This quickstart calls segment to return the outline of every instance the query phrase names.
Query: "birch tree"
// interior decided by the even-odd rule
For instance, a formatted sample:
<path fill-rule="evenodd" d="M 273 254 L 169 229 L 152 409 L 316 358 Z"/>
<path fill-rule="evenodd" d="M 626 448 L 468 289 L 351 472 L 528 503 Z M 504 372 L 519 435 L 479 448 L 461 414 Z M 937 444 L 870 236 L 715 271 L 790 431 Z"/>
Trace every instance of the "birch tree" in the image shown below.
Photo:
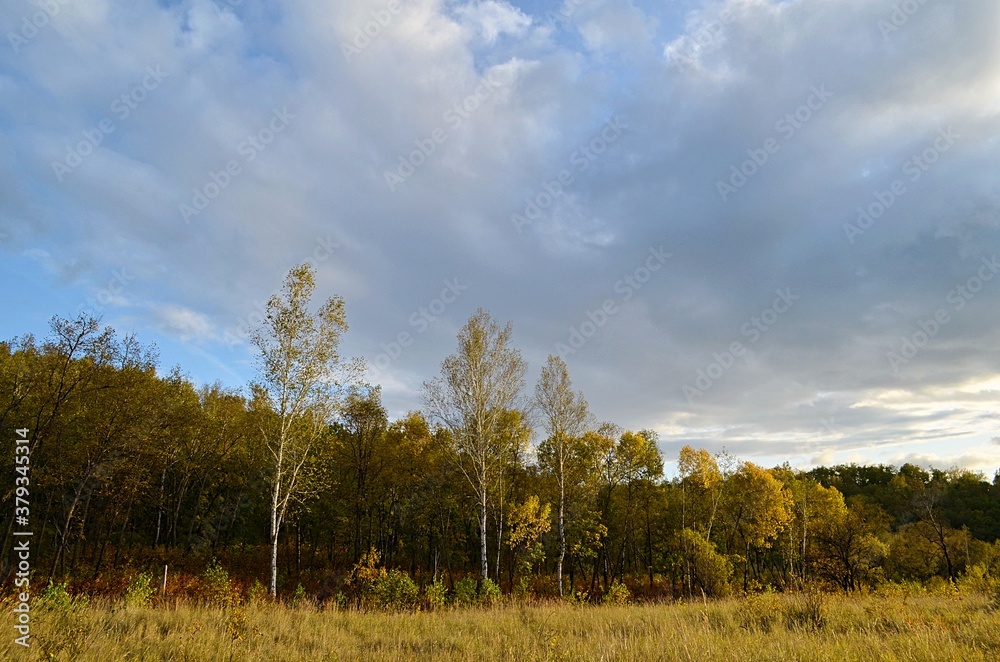
<path fill-rule="evenodd" d="M 267 451 L 270 489 L 269 502 L 271 555 L 270 594 L 276 596 L 279 531 L 291 504 L 300 501 L 318 487 L 310 480 L 307 464 L 337 412 L 344 389 L 360 377 L 360 362 L 344 360 L 339 352 L 340 339 L 348 329 L 343 298 L 329 297 L 314 314 L 308 308 L 315 289 L 315 271 L 307 262 L 292 269 L 287 275 L 281 292 L 271 297 L 266 306 L 266 317 L 262 326 L 251 333 L 251 341 L 259 352 L 257 360 L 260 380 L 251 384 L 252 407 L 257 415 L 259 429 Z"/>
<path fill-rule="evenodd" d="M 535 388 L 534 403 L 541 415 L 548 436 L 539 446 L 539 461 L 543 468 L 554 476 L 559 494 L 557 524 L 559 543 L 559 553 L 557 559 L 557 581 L 559 596 L 563 597 L 563 565 L 567 549 L 566 522 L 567 483 L 573 472 L 573 441 L 585 431 L 589 415 L 587 402 L 581 392 L 574 392 L 565 361 L 561 357 L 549 355 Z"/>
<path fill-rule="evenodd" d="M 488 577 L 487 519 L 494 476 L 509 454 L 501 423 L 510 416 L 509 411 L 518 409 L 526 365 L 519 351 L 511 346 L 512 327 L 509 323 L 501 327 L 486 310 L 479 309 L 458 333 L 458 351 L 443 360 L 439 377 L 424 383 L 423 400 L 429 417 L 441 423 L 449 430 L 458 465 L 476 498 L 479 509 L 480 569 L 482 580 Z"/>

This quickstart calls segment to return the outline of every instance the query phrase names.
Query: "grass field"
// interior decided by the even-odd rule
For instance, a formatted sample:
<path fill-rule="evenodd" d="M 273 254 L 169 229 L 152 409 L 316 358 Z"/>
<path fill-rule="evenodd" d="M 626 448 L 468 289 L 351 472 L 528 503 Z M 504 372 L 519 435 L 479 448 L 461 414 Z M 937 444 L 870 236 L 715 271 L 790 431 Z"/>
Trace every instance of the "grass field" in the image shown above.
<path fill-rule="evenodd" d="M 14 645 L 10 627 L 0 646 L 0 659 L 55 660 L 367 660 L 445 659 L 466 660 L 752 660 L 1000 660 L 1000 612 L 991 608 L 988 598 L 976 595 L 930 596 L 875 595 L 858 597 L 761 594 L 746 599 L 655 605 L 601 606 L 556 604 L 450 609 L 433 612 L 367 613 L 264 604 L 220 608 L 183 604 L 139 608 L 97 603 L 37 611 L 32 618 L 32 648 Z"/>

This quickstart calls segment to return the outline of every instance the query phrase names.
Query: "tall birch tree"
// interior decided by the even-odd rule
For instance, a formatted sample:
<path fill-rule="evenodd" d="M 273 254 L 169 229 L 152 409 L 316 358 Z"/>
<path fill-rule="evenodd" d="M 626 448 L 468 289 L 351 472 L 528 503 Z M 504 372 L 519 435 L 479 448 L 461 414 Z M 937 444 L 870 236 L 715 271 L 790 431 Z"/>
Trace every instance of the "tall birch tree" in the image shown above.
<path fill-rule="evenodd" d="M 511 417 L 509 411 L 519 408 L 526 364 L 519 351 L 511 346 L 512 327 L 509 322 L 502 328 L 487 311 L 479 308 L 458 333 L 458 351 L 443 360 L 439 377 L 424 383 L 423 400 L 429 417 L 441 423 L 449 430 L 458 465 L 475 495 L 479 509 L 480 557 L 481 579 L 488 578 L 487 518 L 494 475 L 508 459 L 507 435 L 503 434 L 502 423 Z"/>
<path fill-rule="evenodd" d="M 269 499 L 271 558 L 270 571 L 270 594 L 275 597 L 277 590 L 277 562 L 279 534 L 290 505 L 312 493 L 318 487 L 310 478 L 307 464 L 338 410 L 345 388 L 360 377 L 361 365 L 356 361 L 345 361 L 339 351 L 341 338 L 348 328 L 343 298 L 337 296 L 327 299 L 314 314 L 308 310 L 315 287 L 315 271 L 307 262 L 290 270 L 279 293 L 268 299 L 265 322 L 251 333 L 251 341 L 258 351 L 259 380 L 251 384 L 253 409 L 257 415 L 258 426 L 267 451 L 270 494 Z"/>
<path fill-rule="evenodd" d="M 573 441 L 585 432 L 589 415 L 587 403 L 582 393 L 573 391 L 566 363 L 561 357 L 549 355 L 534 391 L 534 403 L 541 415 L 548 436 L 539 446 L 539 461 L 543 468 L 554 476 L 559 494 L 557 521 L 559 544 L 559 552 L 557 560 L 557 580 L 559 596 L 563 597 L 563 565 L 567 549 L 566 524 L 567 483 L 573 468 Z"/>

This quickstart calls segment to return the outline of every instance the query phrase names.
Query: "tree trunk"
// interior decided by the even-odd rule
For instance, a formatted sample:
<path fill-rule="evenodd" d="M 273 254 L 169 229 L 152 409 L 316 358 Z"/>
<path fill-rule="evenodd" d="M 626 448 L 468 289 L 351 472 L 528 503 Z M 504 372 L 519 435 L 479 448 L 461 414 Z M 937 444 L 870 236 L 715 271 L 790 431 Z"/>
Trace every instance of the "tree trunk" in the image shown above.
<path fill-rule="evenodd" d="M 560 479 L 560 498 L 558 520 L 558 531 L 560 544 L 560 548 L 557 563 L 557 572 L 558 594 L 561 599 L 563 596 L 563 566 L 566 549 L 565 524 L 565 517 L 564 513 L 565 501 L 565 478 L 561 474 Z"/>
<path fill-rule="evenodd" d="M 481 573 L 481 580 L 488 578 L 488 556 L 487 533 L 487 494 L 484 486 L 481 493 L 480 523 Z"/>
<path fill-rule="evenodd" d="M 278 518 L 279 498 L 280 482 L 276 481 L 275 487 L 273 489 L 271 509 L 271 548 L 270 571 L 270 593 L 272 597 L 276 597 L 278 544 L 279 540 L 278 533 L 279 525 Z"/>

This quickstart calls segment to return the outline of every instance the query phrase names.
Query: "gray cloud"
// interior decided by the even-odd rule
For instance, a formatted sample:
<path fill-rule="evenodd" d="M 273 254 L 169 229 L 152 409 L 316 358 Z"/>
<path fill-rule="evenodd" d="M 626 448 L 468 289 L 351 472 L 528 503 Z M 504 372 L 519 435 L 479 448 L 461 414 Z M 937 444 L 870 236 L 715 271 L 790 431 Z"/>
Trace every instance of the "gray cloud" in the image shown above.
<path fill-rule="evenodd" d="M 178 3 L 72 4 L 18 53 L 0 53 L 0 167 L 14 176 L 0 179 L 0 252 L 43 251 L 59 273 L 38 287 L 102 287 L 113 268 L 135 272 L 118 317 L 191 347 L 192 360 L 246 374 L 247 348 L 231 341 L 293 263 L 315 259 L 323 293 L 346 297 L 351 325 L 347 349 L 372 361 L 403 331 L 414 339 L 377 377 L 394 415 L 418 406 L 418 387 L 453 349 L 455 332 L 479 305 L 515 323 L 515 338 L 535 369 L 609 298 L 617 309 L 567 361 L 600 418 L 660 430 L 665 453 L 687 442 L 767 459 L 932 456 L 943 462 L 988 462 L 997 389 L 1000 281 L 989 280 L 960 307 L 951 295 L 1000 250 L 1000 146 L 999 7 L 986 0 L 929 3 L 888 35 L 879 21 L 891 20 L 891 1 L 690 3 L 684 19 L 651 3 L 585 3 L 564 23 L 546 22 L 544 13 L 560 3 L 408 1 L 349 58 L 344 52 L 386 2 L 327 3 L 299 0 L 274 8 L 248 0 L 238 6 L 193 0 Z M 51 167 L 143 77 L 146 66 L 160 66 L 170 75 L 60 184 Z M 455 277 L 469 288 L 419 333 L 409 319 Z M 520 234 L 510 220 L 565 170 L 573 179 Z M 627 299 L 617 284 L 660 246 L 674 255 Z M 188 224 L 179 210 L 235 160 L 240 170 Z M 941 309 L 950 317 L 913 357 L 895 368 L 890 358 Z M 693 399 L 684 391 L 738 342 L 747 350 Z M 284 107 L 295 117 L 261 149 L 246 147 Z M 763 330 L 754 323 L 786 288 L 800 298 Z M 615 115 L 629 126 L 615 142 L 592 142 Z M 386 180 L 402 159 L 422 162 L 392 191 Z M 859 235 L 845 229 L 876 203 L 886 209 Z M 0 15 L 3 34 L 21 24 L 16 9 Z M 957 138 L 943 151 L 934 142 L 950 129 Z M 737 188 L 723 201 L 718 182 Z M 324 241 L 337 246 L 317 258 Z M 733 167 L 746 181 L 734 187 Z"/>

